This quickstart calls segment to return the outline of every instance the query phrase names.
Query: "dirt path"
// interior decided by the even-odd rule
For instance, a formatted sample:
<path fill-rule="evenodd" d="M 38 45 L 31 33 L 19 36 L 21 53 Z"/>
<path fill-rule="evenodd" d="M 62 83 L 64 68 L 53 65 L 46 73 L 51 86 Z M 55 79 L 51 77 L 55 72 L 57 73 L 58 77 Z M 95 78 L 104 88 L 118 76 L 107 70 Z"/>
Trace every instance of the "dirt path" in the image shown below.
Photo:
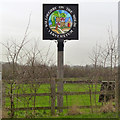
<path fill-rule="evenodd" d="M 64 33 L 64 31 L 62 31 L 59 27 L 58 29 L 62 32 L 60 33 Z"/>
<path fill-rule="evenodd" d="M 69 31 L 71 29 L 69 28 L 64 28 L 61 30 L 65 31 Z"/>
<path fill-rule="evenodd" d="M 57 30 L 53 29 L 51 30 L 59 34 L 59 32 Z"/>

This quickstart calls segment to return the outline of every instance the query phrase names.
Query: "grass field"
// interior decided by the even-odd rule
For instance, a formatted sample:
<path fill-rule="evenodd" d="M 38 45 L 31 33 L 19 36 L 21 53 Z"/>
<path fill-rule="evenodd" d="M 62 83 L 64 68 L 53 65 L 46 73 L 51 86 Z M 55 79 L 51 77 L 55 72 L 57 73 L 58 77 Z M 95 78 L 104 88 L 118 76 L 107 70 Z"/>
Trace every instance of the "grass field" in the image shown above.
<path fill-rule="evenodd" d="M 54 116 L 54 117 L 63 118 L 73 118 L 71 117 L 78 118 L 109 118 L 107 117 L 115 118 L 116 116 L 116 114 L 114 113 L 108 113 L 106 114 L 100 113 L 100 110 L 95 108 L 94 109 L 93 113 L 91 113 L 91 109 L 80 109 L 81 115 L 68 116 L 67 114 L 69 110 L 66 109 L 62 111 L 64 112 L 60 114 L 58 114 L 58 116 Z M 63 105 L 66 106 L 86 106 L 90 105 L 90 95 L 68 95 L 63 97 L 64 99 Z M 30 111 L 19 111 L 15 112 L 15 117 L 22 118 L 28 116 L 32 118 L 34 115 L 39 118 L 40 117 L 50 117 L 50 110 L 36 110 L 34 114 L 33 110 L 28 110 Z M 15 96 L 14 101 L 14 106 L 15 108 L 24 107 L 34 107 L 33 100 L 34 102 L 34 97 L 22 97 L 16 98 Z M 64 87 L 64 91 L 69 92 L 82 92 L 89 91 L 89 86 L 85 84 L 65 84 Z M 19 87 L 18 85 L 14 91 L 14 95 L 16 93 L 22 94 L 29 93 L 34 93 L 33 90 L 32 85 L 28 84 L 23 84 L 25 85 L 20 84 Z M 50 106 L 50 97 L 48 96 L 37 96 L 36 99 L 36 107 L 43 107 Z M 37 91 L 37 93 L 49 93 L 50 91 L 50 85 L 48 84 L 42 84 L 39 86 L 40 85 L 34 86 L 38 88 Z M 10 107 L 10 98 L 6 98 L 5 102 L 5 106 L 8 107 Z M 99 98 L 99 95 L 96 95 L 96 103 L 97 105 L 101 105 L 103 104 L 98 102 Z M 94 101 L 95 95 L 92 95 L 92 105 L 95 105 L 95 99 Z M 6 85 L 8 86 L 8 89 L 6 89 L 6 93 L 7 95 L 10 90 L 10 85 Z M 100 91 L 100 85 L 97 85 L 97 91 Z M 95 89 L 95 85 L 91 86 L 93 92 Z M 10 111 L 8 111 L 8 115 L 10 115 Z M 56 106 L 57 104 L 57 99 L 56 101 Z M 57 110 L 56 109 L 56 113 L 57 115 Z"/>

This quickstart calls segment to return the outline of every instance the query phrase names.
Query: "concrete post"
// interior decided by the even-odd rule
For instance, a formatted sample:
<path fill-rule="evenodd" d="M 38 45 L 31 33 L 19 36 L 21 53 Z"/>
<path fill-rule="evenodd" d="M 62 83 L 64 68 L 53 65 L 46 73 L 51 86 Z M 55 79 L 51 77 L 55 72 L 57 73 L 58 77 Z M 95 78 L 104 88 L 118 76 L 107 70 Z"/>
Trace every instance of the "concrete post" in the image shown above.
<path fill-rule="evenodd" d="M 64 41 L 59 41 L 58 39 L 58 71 L 57 76 L 58 80 L 57 85 L 57 92 L 62 94 L 63 92 L 63 72 L 64 58 Z M 62 107 L 63 105 L 63 95 L 58 95 L 57 100 L 57 105 L 58 107 Z M 63 112 L 62 108 L 61 110 L 60 108 L 59 112 Z"/>

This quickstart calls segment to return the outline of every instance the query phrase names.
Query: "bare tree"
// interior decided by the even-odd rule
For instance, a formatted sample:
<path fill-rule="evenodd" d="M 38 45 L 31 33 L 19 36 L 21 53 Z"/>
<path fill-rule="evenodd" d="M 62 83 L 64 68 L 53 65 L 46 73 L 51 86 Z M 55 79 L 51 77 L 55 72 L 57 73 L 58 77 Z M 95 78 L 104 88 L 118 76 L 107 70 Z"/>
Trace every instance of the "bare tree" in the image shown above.
<path fill-rule="evenodd" d="M 7 52 L 6 56 L 7 58 L 7 60 L 10 66 L 12 67 L 11 70 L 10 75 L 9 73 L 7 77 L 10 78 L 12 79 L 8 79 L 10 84 L 10 92 L 9 92 L 11 103 L 11 118 L 15 117 L 14 116 L 14 97 L 13 97 L 15 86 L 16 88 L 15 83 L 16 79 L 18 74 L 19 74 L 18 69 L 19 57 L 23 48 L 26 44 L 28 41 L 27 42 L 28 31 L 30 23 L 30 19 L 31 15 L 30 13 L 29 18 L 28 24 L 25 31 L 24 36 L 20 44 L 18 44 L 13 41 L 8 42 L 4 44 L 3 42 L 2 45 L 6 48 Z"/>

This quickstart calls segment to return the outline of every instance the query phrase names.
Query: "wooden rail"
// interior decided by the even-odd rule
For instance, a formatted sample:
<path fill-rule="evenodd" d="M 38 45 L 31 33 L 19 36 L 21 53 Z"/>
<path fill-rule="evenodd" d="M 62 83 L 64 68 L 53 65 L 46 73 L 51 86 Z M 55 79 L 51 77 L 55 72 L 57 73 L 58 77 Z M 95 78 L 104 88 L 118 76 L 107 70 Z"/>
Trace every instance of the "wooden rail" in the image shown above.
<path fill-rule="evenodd" d="M 50 82 L 54 79 L 55 81 L 56 82 L 60 81 L 60 79 L 56 79 L 56 78 L 51 79 L 46 78 L 42 78 L 35 80 L 31 79 L 30 78 L 28 82 L 28 79 L 25 79 L 21 81 L 20 80 L 18 81 L 14 81 L 14 84 L 50 84 Z M 83 84 L 95 84 L 93 83 L 99 84 L 102 82 L 100 81 L 95 82 L 94 80 L 68 80 L 68 78 L 64 78 L 63 80 L 62 78 L 63 83 L 66 84 L 78 84 L 76 83 L 80 84 L 78 83 Z M 10 85 L 10 80 L 6 80 L 8 84 L 9 83 Z"/>
<path fill-rule="evenodd" d="M 15 111 L 25 110 L 23 111 L 28 110 L 50 110 L 51 108 L 51 106 L 47 106 L 49 107 L 30 107 L 22 108 L 24 107 L 18 108 L 14 108 Z M 56 105 L 55 109 L 69 109 L 73 106 L 69 106 L 57 107 Z M 78 108 L 83 109 L 87 108 L 91 108 L 91 106 L 77 106 Z M 92 106 L 98 108 L 103 107 L 100 105 L 96 105 L 98 106 Z M 5 108 L 8 110 L 10 110 L 10 108 Z"/>
<path fill-rule="evenodd" d="M 37 94 L 33 93 L 29 93 L 31 94 L 13 94 L 14 97 L 21 97 L 34 96 L 51 96 L 51 93 L 35 93 Z M 90 94 L 89 90 L 88 92 L 65 92 L 61 93 L 55 92 L 54 94 L 58 96 L 59 95 L 83 95 Z M 104 92 L 106 91 L 97 91 L 95 92 L 91 92 L 91 94 L 101 94 L 105 95 L 106 94 L 110 95 L 116 93 L 114 91 L 110 92 L 112 91 L 109 92 L 109 91 Z M 5 97 L 10 97 L 10 95 L 5 95 Z"/>

